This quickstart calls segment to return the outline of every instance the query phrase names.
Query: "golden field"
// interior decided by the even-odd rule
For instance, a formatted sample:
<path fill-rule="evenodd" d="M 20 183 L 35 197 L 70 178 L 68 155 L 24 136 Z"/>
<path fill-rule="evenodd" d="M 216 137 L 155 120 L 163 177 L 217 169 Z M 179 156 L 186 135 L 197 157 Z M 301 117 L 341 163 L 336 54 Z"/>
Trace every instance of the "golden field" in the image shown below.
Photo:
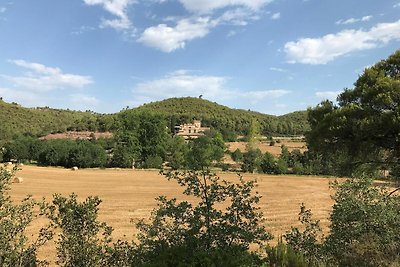
<path fill-rule="evenodd" d="M 152 209 L 156 207 L 155 198 L 160 195 L 165 195 L 169 197 L 177 197 L 179 201 L 187 199 L 182 193 L 182 189 L 175 181 L 169 181 L 155 170 L 105 169 L 85 169 L 74 171 L 68 169 L 30 166 L 24 166 L 16 175 L 23 178 L 23 183 L 11 185 L 11 195 L 14 201 L 19 201 L 29 194 L 38 199 L 45 197 L 47 201 L 51 201 L 53 192 L 68 195 L 73 192 L 77 194 L 81 200 L 90 195 L 98 195 L 103 201 L 100 207 L 99 220 L 104 221 L 114 228 L 113 238 L 118 239 L 133 239 L 136 233 L 134 225 L 131 220 L 136 221 L 142 218 L 148 218 Z M 305 176 L 278 176 L 246 173 L 242 175 L 247 179 L 257 179 L 259 185 L 256 189 L 262 196 L 260 206 L 266 219 L 266 227 L 276 237 L 298 224 L 299 205 L 304 202 L 307 207 L 312 209 L 315 219 L 320 219 L 325 231 L 329 222 L 327 220 L 333 203 L 330 197 L 333 191 L 329 187 L 329 178 Z M 54 245 L 48 244 L 40 253 L 42 257 L 54 259 Z M 238 178 L 235 173 L 219 173 L 220 177 L 232 181 Z M 44 221 L 34 221 L 31 231 L 35 233 Z"/>
<path fill-rule="evenodd" d="M 285 140 L 281 140 L 280 143 L 275 143 L 275 145 L 270 147 L 269 142 L 270 141 L 256 142 L 253 144 L 255 148 L 259 148 L 260 149 L 262 153 L 268 152 L 277 157 L 281 154 L 281 146 L 284 145 L 288 148 L 289 152 L 294 151 L 292 150 L 298 149 L 302 152 L 306 151 L 307 150 L 305 142 L 297 141 Z M 243 153 L 246 151 L 246 147 L 248 144 L 248 142 L 227 142 L 225 143 L 229 150 L 230 151 L 232 152 L 238 149 Z"/>

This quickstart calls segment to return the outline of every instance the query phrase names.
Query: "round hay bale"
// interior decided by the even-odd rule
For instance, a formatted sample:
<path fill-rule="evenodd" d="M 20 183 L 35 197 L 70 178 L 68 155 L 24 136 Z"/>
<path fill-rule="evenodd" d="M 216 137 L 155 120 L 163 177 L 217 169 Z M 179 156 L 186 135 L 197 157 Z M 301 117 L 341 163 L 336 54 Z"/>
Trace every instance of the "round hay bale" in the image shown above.
<path fill-rule="evenodd" d="M 8 166 L 12 166 L 12 162 L 6 162 L 6 164 L 4 165 Z"/>
<path fill-rule="evenodd" d="M 22 163 L 20 163 L 19 166 L 24 166 L 24 164 Z"/>
<path fill-rule="evenodd" d="M 78 169 L 79 168 L 75 166 L 70 169 L 73 171 L 77 171 Z"/>
<path fill-rule="evenodd" d="M 13 183 L 22 183 L 23 182 L 23 178 L 21 177 L 16 177 L 13 179 Z"/>

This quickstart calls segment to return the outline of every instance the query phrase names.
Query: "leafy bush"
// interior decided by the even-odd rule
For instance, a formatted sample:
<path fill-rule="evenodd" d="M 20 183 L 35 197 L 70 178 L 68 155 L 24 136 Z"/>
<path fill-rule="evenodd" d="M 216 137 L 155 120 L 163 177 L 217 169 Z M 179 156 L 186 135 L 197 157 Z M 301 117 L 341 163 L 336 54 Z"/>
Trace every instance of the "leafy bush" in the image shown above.
<path fill-rule="evenodd" d="M 161 168 L 162 164 L 163 164 L 163 160 L 160 156 L 156 155 L 152 156 L 150 156 L 146 158 L 144 166 L 146 168 L 157 168 L 157 169 Z"/>
<path fill-rule="evenodd" d="M 280 239 L 275 247 L 268 246 L 266 247 L 267 259 L 268 266 L 285 267 L 308 267 L 310 266 L 301 253 L 296 251 L 289 245 L 282 242 L 282 239 Z"/>
<path fill-rule="evenodd" d="M 256 172 L 260 167 L 260 162 L 262 154 L 260 150 L 258 149 L 250 149 L 245 153 L 243 155 L 242 170 L 245 172 Z"/>
<path fill-rule="evenodd" d="M 16 168 L 11 171 L 5 167 L 0 167 L 0 266 L 12 267 L 33 266 L 37 266 L 46 265 L 46 261 L 40 261 L 37 257 L 37 250 L 47 242 L 52 237 L 52 233 L 49 227 L 45 227 L 40 230 L 37 238 L 33 241 L 29 241 L 26 235 L 26 230 L 37 216 L 34 209 L 39 207 L 39 203 L 36 202 L 29 197 L 23 199 L 20 204 L 14 204 L 11 200 L 8 194 L 9 186 L 12 180 L 15 176 Z"/>
<path fill-rule="evenodd" d="M 184 266 L 213 266 L 219 263 L 240 261 L 246 259 L 254 259 L 261 260 L 256 256 L 246 251 L 251 243 L 256 243 L 260 244 L 272 238 L 271 236 L 260 223 L 264 220 L 256 205 L 261 197 L 257 194 L 251 194 L 255 185 L 254 181 L 246 181 L 240 176 L 237 183 L 222 181 L 216 175 L 206 171 L 190 171 L 188 172 L 172 172 L 164 173 L 168 179 L 176 180 L 181 186 L 185 187 L 184 194 L 199 199 L 195 204 L 185 201 L 179 202 L 175 199 L 167 199 L 164 195 L 157 198 L 158 206 L 152 213 L 151 223 L 142 220 L 136 225 L 140 231 L 139 238 L 139 253 L 142 263 L 151 266 L 157 266 L 156 262 L 164 262 L 166 266 L 179 266 L 180 262 Z M 227 205 L 225 209 L 218 209 L 222 204 Z M 232 261 L 227 261 L 228 257 Z"/>
<path fill-rule="evenodd" d="M 58 257 L 57 264 L 61 266 L 76 267 L 114 266 L 124 266 L 129 258 L 125 255 L 130 247 L 123 243 L 119 242 L 112 247 L 111 244 L 111 238 L 112 228 L 106 224 L 97 220 L 98 214 L 98 207 L 102 201 L 97 197 L 88 197 L 84 202 L 78 203 L 76 194 L 72 194 L 67 198 L 56 194 L 51 204 L 47 204 L 46 211 L 47 215 L 55 228 L 60 230 L 59 238 L 56 242 L 57 254 Z"/>

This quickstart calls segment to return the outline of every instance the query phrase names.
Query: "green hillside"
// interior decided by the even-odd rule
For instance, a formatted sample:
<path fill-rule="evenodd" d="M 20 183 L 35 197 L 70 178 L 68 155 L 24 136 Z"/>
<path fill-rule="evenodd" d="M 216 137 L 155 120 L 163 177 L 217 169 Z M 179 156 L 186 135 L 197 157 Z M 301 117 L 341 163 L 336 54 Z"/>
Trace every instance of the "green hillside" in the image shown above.
<path fill-rule="evenodd" d="M 212 127 L 223 133 L 224 136 L 245 134 L 252 120 L 256 120 L 260 123 L 261 133 L 265 135 L 298 135 L 303 134 L 308 128 L 306 112 L 302 111 L 292 113 L 281 116 L 268 115 L 256 112 L 229 108 L 210 101 L 197 98 L 188 97 L 184 98 L 173 98 L 157 102 L 149 103 L 134 109 L 124 110 L 116 114 L 99 114 L 91 112 L 85 112 L 56 109 L 52 109 L 47 107 L 39 108 L 26 108 L 14 103 L 6 103 L 0 99 L 0 141 L 10 140 L 17 135 L 26 134 L 34 136 L 42 136 L 50 133 L 63 132 L 68 130 L 87 131 L 111 131 L 117 127 L 118 115 L 131 112 L 151 112 L 160 114 L 165 117 L 171 129 L 176 125 L 198 119 L 202 120 L 203 125 Z"/>
<path fill-rule="evenodd" d="M 222 132 L 227 131 L 232 131 L 240 135 L 245 134 L 253 118 L 260 123 L 262 135 L 300 135 L 310 128 L 307 121 L 307 111 L 300 111 L 280 116 L 268 115 L 256 112 L 230 108 L 210 101 L 191 97 L 184 98 L 172 98 L 157 102 L 149 103 L 132 110 L 128 110 L 123 112 L 148 111 L 158 112 L 167 117 L 171 126 L 184 122 L 189 122 L 194 119 L 200 119 L 205 126 L 211 126 Z"/>
<path fill-rule="evenodd" d="M 28 134 L 34 136 L 41 136 L 49 133 L 62 132 L 69 130 L 86 130 L 90 128 L 96 128 L 99 123 L 99 117 L 103 116 L 87 112 L 74 111 L 46 108 L 26 108 L 14 103 L 7 103 L 1 100 L 0 101 L 0 140 L 7 140 L 11 139 L 17 135 L 24 134 Z"/>

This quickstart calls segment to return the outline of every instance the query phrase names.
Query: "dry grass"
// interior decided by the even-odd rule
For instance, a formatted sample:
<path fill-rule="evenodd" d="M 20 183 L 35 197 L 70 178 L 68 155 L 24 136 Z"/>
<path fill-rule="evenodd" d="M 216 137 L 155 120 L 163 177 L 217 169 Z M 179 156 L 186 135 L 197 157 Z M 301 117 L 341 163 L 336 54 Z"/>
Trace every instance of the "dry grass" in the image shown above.
<path fill-rule="evenodd" d="M 156 205 L 154 198 L 160 195 L 173 196 L 181 200 L 186 198 L 181 194 L 182 190 L 174 181 L 168 181 L 156 171 L 147 171 L 123 169 L 89 169 L 74 171 L 68 169 L 27 166 L 23 166 L 18 175 L 24 178 L 24 182 L 20 184 L 12 184 L 11 195 L 16 202 L 31 194 L 36 200 L 44 197 L 50 202 L 53 193 L 59 193 L 65 195 L 75 192 L 81 200 L 90 195 L 98 195 L 103 201 L 100 207 L 100 220 L 105 221 L 115 229 L 113 236 L 117 239 L 132 239 L 136 231 L 130 219 L 136 220 L 149 217 L 151 211 Z M 315 218 L 321 220 L 322 226 L 326 229 L 328 222 L 327 218 L 331 209 L 332 203 L 330 196 L 329 179 L 320 177 L 276 176 L 257 174 L 245 174 L 244 178 L 258 179 L 258 186 L 257 191 L 263 196 L 260 205 L 267 219 L 266 226 L 275 236 L 279 235 L 290 229 L 291 225 L 298 225 L 297 217 L 300 203 L 304 202 L 308 208 L 312 208 Z M 42 257 L 54 259 L 54 245 L 48 245 L 41 253 Z M 236 174 L 231 173 L 221 173 L 220 177 L 234 181 Z M 33 233 L 40 227 L 40 222 L 36 222 L 33 226 Z"/>
<path fill-rule="evenodd" d="M 306 151 L 307 150 L 305 142 L 293 142 L 289 140 L 281 140 L 281 143 L 275 143 L 275 145 L 270 147 L 269 142 L 265 141 L 263 142 L 255 142 L 254 146 L 260 149 L 262 153 L 268 152 L 275 156 L 276 157 L 280 155 L 281 151 L 281 145 L 285 145 L 288 148 L 289 152 L 293 151 L 294 149 L 298 149 L 302 152 Z M 246 151 L 247 142 L 227 142 L 226 145 L 227 145 L 229 150 L 233 152 L 237 149 L 241 149 L 241 153 Z"/>

